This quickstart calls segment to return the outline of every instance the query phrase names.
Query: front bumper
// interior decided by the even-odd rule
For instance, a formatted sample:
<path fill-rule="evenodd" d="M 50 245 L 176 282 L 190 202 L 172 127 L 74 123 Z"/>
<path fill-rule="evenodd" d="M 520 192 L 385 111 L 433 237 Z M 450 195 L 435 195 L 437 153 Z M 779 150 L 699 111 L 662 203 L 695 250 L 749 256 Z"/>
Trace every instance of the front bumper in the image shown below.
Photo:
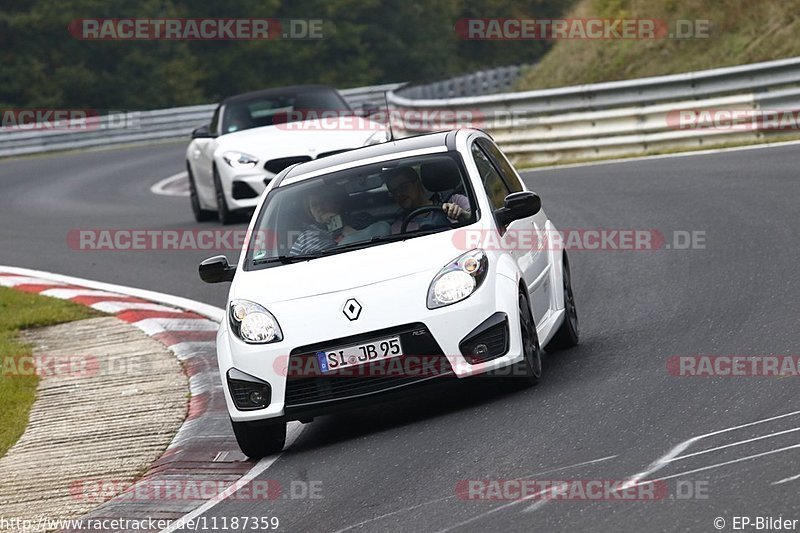
<path fill-rule="evenodd" d="M 243 170 L 233 169 L 224 163 L 218 166 L 220 173 L 220 180 L 228 207 L 233 210 L 254 209 L 257 205 L 260 197 L 269 182 L 275 175 L 258 166 L 252 169 Z"/>
<path fill-rule="evenodd" d="M 270 402 L 266 408 L 249 411 L 238 410 L 231 398 L 227 384 L 224 388 L 230 416 L 236 421 L 251 421 L 271 418 L 304 419 L 313 414 L 323 414 L 338 404 L 351 403 L 355 400 L 379 402 L 391 392 L 401 392 L 413 385 L 439 381 L 444 376 L 466 377 L 485 373 L 517 363 L 522 359 L 519 331 L 516 282 L 505 276 L 489 274 L 483 285 L 465 301 L 433 310 L 427 309 L 425 295 L 418 288 L 427 287 L 435 273 L 424 272 L 380 283 L 381 290 L 368 286 L 301 299 L 271 304 L 268 308 L 278 319 L 284 334 L 283 342 L 265 345 L 248 345 L 229 334 L 227 323 L 221 326 L 217 340 L 220 373 L 224 384 L 228 370 L 235 369 L 269 383 L 271 390 Z M 292 376 L 293 360 L 305 357 L 317 350 L 351 345 L 400 334 L 403 353 L 421 357 L 427 369 L 421 376 L 389 375 L 374 372 L 355 377 L 309 376 Z M 462 354 L 460 345 L 497 312 L 505 316 L 508 330 L 507 349 L 504 355 L 482 362 L 470 362 Z M 340 310 L 348 298 L 356 298 L 364 308 L 358 320 L 349 321 Z M 406 295 L 403 302 L 385 300 L 385 294 Z"/>

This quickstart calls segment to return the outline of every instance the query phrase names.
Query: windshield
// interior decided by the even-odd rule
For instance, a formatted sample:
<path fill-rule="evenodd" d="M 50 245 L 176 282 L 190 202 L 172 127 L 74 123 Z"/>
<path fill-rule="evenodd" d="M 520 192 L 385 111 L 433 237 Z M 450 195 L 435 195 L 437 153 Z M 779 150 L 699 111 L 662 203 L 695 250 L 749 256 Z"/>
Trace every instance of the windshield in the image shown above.
<path fill-rule="evenodd" d="M 451 152 L 382 162 L 328 174 L 273 189 L 263 205 L 249 243 L 246 263 L 247 268 L 289 263 L 444 231 L 474 222 L 477 216 L 473 194 L 457 152 Z"/>
<path fill-rule="evenodd" d="M 328 88 L 314 88 L 296 92 L 255 97 L 251 99 L 226 103 L 222 128 L 223 134 L 259 127 L 303 120 L 303 116 L 308 116 L 312 111 L 321 112 L 353 113 L 352 111 L 336 90 Z"/>

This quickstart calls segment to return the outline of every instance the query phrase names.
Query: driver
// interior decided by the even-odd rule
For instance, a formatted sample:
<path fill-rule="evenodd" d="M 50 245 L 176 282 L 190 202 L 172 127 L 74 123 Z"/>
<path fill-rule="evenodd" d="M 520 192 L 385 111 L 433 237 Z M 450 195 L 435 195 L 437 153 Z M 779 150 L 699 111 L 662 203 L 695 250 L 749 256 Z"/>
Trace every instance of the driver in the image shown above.
<path fill-rule="evenodd" d="M 230 133 L 247 129 L 252 128 L 252 123 L 249 111 L 245 108 L 241 107 L 239 108 L 233 108 L 229 113 L 227 129 L 225 133 Z"/>
<path fill-rule="evenodd" d="M 470 203 L 466 196 L 459 194 L 453 194 L 448 197 L 446 202 L 442 202 L 439 195 L 428 196 L 417 172 L 413 167 L 405 166 L 387 172 L 384 178 L 387 188 L 390 194 L 401 209 L 391 226 L 392 233 L 397 235 L 401 231 L 404 218 L 413 211 L 421 207 L 432 206 L 441 206 L 442 212 L 431 211 L 415 216 L 408 224 L 407 231 L 413 231 L 422 226 L 442 226 L 450 223 L 468 220 L 471 216 Z"/>

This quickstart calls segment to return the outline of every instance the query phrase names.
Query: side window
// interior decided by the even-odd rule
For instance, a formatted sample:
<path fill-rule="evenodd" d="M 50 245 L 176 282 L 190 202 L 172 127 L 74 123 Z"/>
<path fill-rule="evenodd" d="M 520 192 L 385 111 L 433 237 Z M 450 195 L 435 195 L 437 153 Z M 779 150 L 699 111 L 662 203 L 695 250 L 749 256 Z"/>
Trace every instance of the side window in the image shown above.
<path fill-rule="evenodd" d="M 504 206 L 504 201 L 509 192 L 508 188 L 491 162 L 486 155 L 477 144 L 473 143 L 472 148 L 472 154 L 477 167 L 481 176 L 486 193 L 494 209 L 498 209 Z"/>
<path fill-rule="evenodd" d="M 219 118 L 221 106 L 217 106 L 213 114 L 209 127 L 210 132 L 216 134 L 218 131 Z"/>
<path fill-rule="evenodd" d="M 511 192 L 521 192 L 524 188 L 512 166 L 504 155 L 495 144 L 488 139 L 484 138 L 480 138 L 475 142 L 480 145 L 483 150 L 487 152 L 499 170 L 503 177 Z"/>

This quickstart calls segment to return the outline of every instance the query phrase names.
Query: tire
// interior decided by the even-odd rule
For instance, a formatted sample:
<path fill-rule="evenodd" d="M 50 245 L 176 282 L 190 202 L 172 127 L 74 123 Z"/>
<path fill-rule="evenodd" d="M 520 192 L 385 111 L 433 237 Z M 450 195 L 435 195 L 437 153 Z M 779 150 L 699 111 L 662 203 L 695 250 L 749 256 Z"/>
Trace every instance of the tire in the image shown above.
<path fill-rule="evenodd" d="M 195 220 L 198 222 L 205 222 L 217 219 L 216 211 L 206 210 L 201 208 L 195 182 L 191 168 L 187 161 L 187 169 L 190 192 L 190 197 L 191 205 Z"/>
<path fill-rule="evenodd" d="M 213 175 L 217 205 L 217 217 L 220 223 L 224 225 L 228 225 L 234 223 L 236 219 L 235 213 L 228 208 L 217 169 L 214 166 L 213 171 Z"/>
<path fill-rule="evenodd" d="M 561 349 L 573 347 L 577 345 L 579 341 L 579 324 L 571 282 L 571 276 L 568 258 L 565 251 L 563 258 L 563 285 L 565 308 L 565 318 L 561 326 L 552 339 L 548 346 Z"/>
<path fill-rule="evenodd" d="M 535 325 L 528 301 L 527 296 L 521 291 L 518 296 L 518 305 L 520 317 L 520 327 L 521 343 L 524 357 L 523 361 L 517 364 L 514 369 L 513 378 L 515 384 L 527 387 L 535 385 L 540 381 L 542 374 L 542 351 L 539 343 Z"/>
<path fill-rule="evenodd" d="M 242 452 L 248 457 L 255 460 L 280 452 L 283 448 L 285 444 L 286 432 L 286 422 L 275 423 L 267 425 L 260 425 L 244 422 L 236 422 L 231 420 L 234 433 L 238 444 Z"/>

